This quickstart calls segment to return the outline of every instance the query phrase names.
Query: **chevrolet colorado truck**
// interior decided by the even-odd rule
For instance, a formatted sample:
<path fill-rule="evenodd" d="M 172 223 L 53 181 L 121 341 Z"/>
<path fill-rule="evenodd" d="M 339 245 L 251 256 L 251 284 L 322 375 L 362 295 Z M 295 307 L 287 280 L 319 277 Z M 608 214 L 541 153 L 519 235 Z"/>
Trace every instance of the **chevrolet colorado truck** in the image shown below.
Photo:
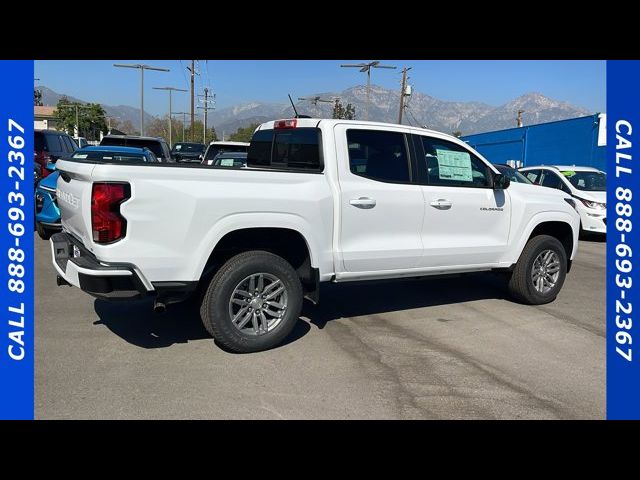
<path fill-rule="evenodd" d="M 504 272 L 512 297 L 525 304 L 544 304 L 557 297 L 577 250 L 580 219 L 574 202 L 568 194 L 523 183 L 512 183 L 477 152 L 455 137 L 422 128 L 360 121 L 295 118 L 264 123 L 256 129 L 249 148 L 246 168 L 159 163 L 155 164 L 95 163 L 89 160 L 61 160 L 56 164 L 60 174 L 56 191 L 61 213 L 62 232 L 51 236 L 52 257 L 60 285 L 73 285 L 98 298 L 119 299 L 153 296 L 155 310 L 191 297 L 200 299 L 203 325 L 222 347 L 235 352 L 252 352 L 272 348 L 284 340 L 298 320 L 304 298 L 318 302 L 320 282 L 344 282 L 487 271 Z"/>

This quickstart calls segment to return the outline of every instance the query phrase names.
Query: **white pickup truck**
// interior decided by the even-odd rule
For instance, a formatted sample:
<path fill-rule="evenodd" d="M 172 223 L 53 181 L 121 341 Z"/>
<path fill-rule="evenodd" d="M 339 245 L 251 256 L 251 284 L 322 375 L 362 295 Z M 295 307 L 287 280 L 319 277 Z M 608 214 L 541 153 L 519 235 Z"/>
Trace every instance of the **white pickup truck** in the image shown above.
<path fill-rule="evenodd" d="M 210 334 L 225 348 L 242 353 L 268 349 L 283 341 L 298 320 L 304 296 L 317 303 L 320 282 L 343 282 L 483 271 L 504 272 L 514 299 L 531 305 L 552 302 L 558 295 L 577 249 L 580 220 L 569 194 L 526 184 L 512 183 L 467 144 L 451 136 L 419 128 L 372 122 L 297 118 L 264 123 L 256 130 L 250 145 L 246 168 L 218 167 L 164 163 L 139 165 L 95 163 L 85 160 L 57 162 L 61 174 L 56 188 L 64 230 L 50 239 L 59 285 L 73 285 L 99 298 L 116 299 L 154 296 L 156 310 L 200 292 L 202 321 Z"/>

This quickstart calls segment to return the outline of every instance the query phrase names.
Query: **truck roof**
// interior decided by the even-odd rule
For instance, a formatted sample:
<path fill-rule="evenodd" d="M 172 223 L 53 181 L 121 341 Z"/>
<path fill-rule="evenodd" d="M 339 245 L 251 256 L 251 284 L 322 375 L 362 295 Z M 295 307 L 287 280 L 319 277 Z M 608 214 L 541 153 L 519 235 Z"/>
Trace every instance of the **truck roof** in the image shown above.
<path fill-rule="evenodd" d="M 251 145 L 247 142 L 229 141 L 213 141 L 208 145 L 227 146 L 247 146 Z"/>
<path fill-rule="evenodd" d="M 442 135 L 455 139 L 458 143 L 461 142 L 467 144 L 456 137 L 446 133 L 434 130 L 402 124 L 398 124 L 382 122 L 378 122 L 359 120 L 331 119 L 311 118 L 292 118 L 288 119 L 280 119 L 267 122 L 260 125 L 256 130 L 269 129 L 274 129 L 275 123 L 284 120 L 296 120 L 296 127 L 301 128 L 315 128 L 320 126 L 320 124 L 329 126 L 339 124 L 351 123 L 360 126 L 364 125 L 382 127 L 401 127 L 408 130 L 417 132 L 415 133 Z"/>

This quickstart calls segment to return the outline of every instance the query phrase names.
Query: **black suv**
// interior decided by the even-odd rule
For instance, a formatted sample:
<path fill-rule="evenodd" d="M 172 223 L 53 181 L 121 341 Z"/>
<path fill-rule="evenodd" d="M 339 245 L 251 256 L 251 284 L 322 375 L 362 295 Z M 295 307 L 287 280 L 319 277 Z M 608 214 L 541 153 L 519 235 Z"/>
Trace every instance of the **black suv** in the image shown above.
<path fill-rule="evenodd" d="M 52 130 L 39 130 L 34 132 L 34 148 L 35 154 L 34 156 L 35 166 L 39 171 L 40 177 L 46 177 L 50 172 L 46 169 L 46 165 L 50 162 L 55 163 L 59 158 L 70 157 L 78 147 L 72 137 L 63 132 Z"/>
<path fill-rule="evenodd" d="M 169 147 L 164 139 L 159 137 L 146 137 L 127 135 L 109 135 L 102 138 L 100 145 L 103 146 L 121 146 L 143 148 L 147 148 L 153 152 L 159 161 L 165 163 L 173 161 Z"/>
<path fill-rule="evenodd" d="M 187 142 L 179 142 L 174 144 L 173 148 L 171 152 L 173 157 L 176 162 L 189 162 L 200 163 L 205 150 L 205 145 L 201 143 Z"/>

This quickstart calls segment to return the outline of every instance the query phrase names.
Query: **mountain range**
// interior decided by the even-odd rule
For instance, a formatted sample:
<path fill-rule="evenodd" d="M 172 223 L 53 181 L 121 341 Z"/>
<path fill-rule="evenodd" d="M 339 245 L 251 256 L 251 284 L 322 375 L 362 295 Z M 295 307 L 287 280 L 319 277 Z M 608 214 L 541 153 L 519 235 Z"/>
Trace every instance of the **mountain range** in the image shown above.
<path fill-rule="evenodd" d="M 423 126 L 448 133 L 459 131 L 465 135 L 514 127 L 518 111 L 523 110 L 522 118 L 525 125 L 547 122 L 588 115 L 595 112 L 560 101 L 552 99 L 536 92 L 527 93 L 503 105 L 495 106 L 473 101 L 461 102 L 441 100 L 415 90 L 409 98 L 402 123 Z M 234 133 L 238 128 L 278 118 L 293 117 L 293 109 L 289 103 L 271 103 L 252 101 L 210 112 L 209 121 L 220 135 Z M 369 120 L 397 123 L 399 105 L 399 91 L 387 89 L 373 84 L 370 91 Z M 339 98 L 344 105 L 350 103 L 355 106 L 357 118 L 365 119 L 367 92 L 366 86 L 355 86 L 340 92 L 324 92 L 305 95 L 312 98 L 318 96 L 325 100 Z M 332 103 L 297 101 L 296 106 L 298 113 L 330 119 L 333 107 Z M 140 109 L 125 105 L 114 106 L 103 105 L 107 114 L 122 121 L 129 120 L 138 126 Z M 62 95 L 41 85 L 43 105 L 55 105 Z M 67 94 L 68 100 L 86 103 Z M 145 112 L 145 123 L 154 117 Z"/>

